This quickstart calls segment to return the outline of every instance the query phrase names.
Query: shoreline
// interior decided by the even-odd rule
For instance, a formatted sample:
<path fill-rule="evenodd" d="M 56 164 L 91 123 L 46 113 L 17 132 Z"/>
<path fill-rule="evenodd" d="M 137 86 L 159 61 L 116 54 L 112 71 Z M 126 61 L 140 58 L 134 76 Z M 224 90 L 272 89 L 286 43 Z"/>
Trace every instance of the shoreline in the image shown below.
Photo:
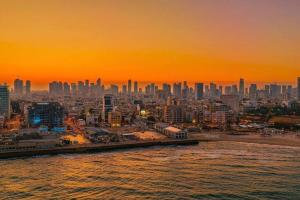
<path fill-rule="evenodd" d="M 234 135 L 223 133 L 197 133 L 192 136 L 193 139 L 197 139 L 200 141 L 206 140 L 209 141 L 216 141 L 214 142 L 223 141 L 241 142 L 248 143 L 260 144 L 275 145 L 283 146 L 296 147 L 300 147 L 300 137 L 295 135 L 289 135 L 291 134 L 285 135 L 264 136 L 262 136 L 259 134 L 255 133 L 251 133 L 246 135 Z"/>
<path fill-rule="evenodd" d="M 26 157 L 46 155 L 70 154 L 79 153 L 90 153 L 108 151 L 116 150 L 120 149 L 143 148 L 155 146 L 159 146 L 182 145 L 194 145 L 199 144 L 199 141 L 195 139 L 186 139 L 184 140 L 168 140 L 140 141 L 120 143 L 102 144 L 92 144 L 74 145 L 44 149 L 35 149 L 25 150 L 19 151 L 21 150 L 12 151 L 0 152 L 0 159 L 15 158 L 22 157 Z"/>

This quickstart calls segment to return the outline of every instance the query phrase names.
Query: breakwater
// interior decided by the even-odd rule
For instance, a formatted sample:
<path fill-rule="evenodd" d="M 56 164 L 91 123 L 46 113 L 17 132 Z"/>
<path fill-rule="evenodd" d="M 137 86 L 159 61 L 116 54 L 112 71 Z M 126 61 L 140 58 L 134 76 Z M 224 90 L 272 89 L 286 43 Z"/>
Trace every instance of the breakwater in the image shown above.
<path fill-rule="evenodd" d="M 76 145 L 72 145 L 60 147 L 41 149 L 19 150 L 3 152 L 0 152 L 0 159 L 10 158 L 23 157 L 33 156 L 46 155 L 69 154 L 76 153 L 89 153 L 105 151 L 121 149 L 135 148 L 139 148 L 155 146 L 181 145 L 194 145 L 199 143 L 199 140 L 188 139 L 183 140 L 163 140 L 145 141 L 123 142 L 104 144 L 90 144 Z"/>

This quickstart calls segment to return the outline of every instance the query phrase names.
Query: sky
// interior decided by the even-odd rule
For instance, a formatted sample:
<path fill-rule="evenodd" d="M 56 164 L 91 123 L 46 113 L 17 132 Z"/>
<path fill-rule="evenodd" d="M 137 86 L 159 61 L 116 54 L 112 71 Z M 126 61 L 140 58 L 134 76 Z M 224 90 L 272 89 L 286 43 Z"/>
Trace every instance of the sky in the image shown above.
<path fill-rule="evenodd" d="M 72 82 L 86 79 L 95 80 L 99 77 L 106 82 L 121 82 L 129 79 L 147 82 L 157 82 L 186 80 L 190 82 L 206 82 L 210 81 L 223 82 L 237 81 L 241 76 L 250 82 L 295 82 L 297 76 L 300 76 L 300 0 L 294 0 L 144 0 L 10 0 L 0 0 L 0 82 L 8 82 L 10 85 L 15 78 L 30 79 L 35 87 L 43 87 L 53 80 L 59 80 Z"/>

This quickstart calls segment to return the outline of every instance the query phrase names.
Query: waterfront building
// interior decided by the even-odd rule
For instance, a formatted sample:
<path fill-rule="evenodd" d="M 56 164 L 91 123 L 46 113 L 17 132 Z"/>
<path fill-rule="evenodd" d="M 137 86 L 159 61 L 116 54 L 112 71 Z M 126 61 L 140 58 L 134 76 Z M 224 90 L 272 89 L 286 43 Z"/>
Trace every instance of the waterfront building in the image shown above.
<path fill-rule="evenodd" d="M 58 129 L 63 127 L 64 123 L 64 110 L 62 106 L 57 102 L 37 102 L 28 107 L 28 117 L 29 125 L 30 127 L 34 127 L 47 126 L 49 129 L 54 130 L 58 130 Z"/>
<path fill-rule="evenodd" d="M 155 130 L 165 135 L 170 138 L 175 139 L 186 139 L 188 138 L 188 134 L 187 131 L 176 128 L 177 127 L 169 126 L 168 124 L 164 123 L 156 123 L 154 126 Z"/>
<path fill-rule="evenodd" d="M 0 85 L 0 116 L 4 116 L 6 118 L 10 118 L 10 93 L 7 85 Z"/>

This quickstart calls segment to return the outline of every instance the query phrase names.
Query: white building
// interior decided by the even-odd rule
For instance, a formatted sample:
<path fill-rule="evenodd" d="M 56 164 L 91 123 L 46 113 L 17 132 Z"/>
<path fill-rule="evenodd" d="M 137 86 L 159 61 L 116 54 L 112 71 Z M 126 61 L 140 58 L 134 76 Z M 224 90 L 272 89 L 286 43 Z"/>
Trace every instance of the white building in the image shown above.
<path fill-rule="evenodd" d="M 186 139 L 188 138 L 188 134 L 187 131 L 182 130 L 171 126 L 167 126 L 169 125 L 165 123 L 158 123 L 154 126 L 156 130 L 157 131 L 165 135 L 170 138 L 177 139 Z"/>

